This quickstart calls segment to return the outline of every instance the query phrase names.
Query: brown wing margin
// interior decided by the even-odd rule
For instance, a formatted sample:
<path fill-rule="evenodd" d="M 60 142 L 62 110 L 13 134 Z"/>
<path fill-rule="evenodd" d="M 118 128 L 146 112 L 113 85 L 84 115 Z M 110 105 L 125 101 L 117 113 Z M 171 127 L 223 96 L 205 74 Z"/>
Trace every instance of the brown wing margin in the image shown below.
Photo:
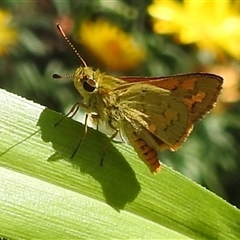
<path fill-rule="evenodd" d="M 200 77 L 204 76 L 206 77 L 218 79 L 221 82 L 223 82 L 223 78 L 220 76 L 215 74 L 202 72 L 198 72 L 196 73 L 192 73 L 180 74 L 165 76 L 154 76 L 150 77 L 144 76 L 125 76 L 117 77 L 122 80 L 123 80 L 127 83 L 141 82 L 145 83 L 149 83 L 155 85 L 154 82 L 158 80 L 162 82 L 159 87 L 161 87 L 168 90 L 173 90 L 176 86 L 176 82 L 173 81 L 173 80 L 177 80 L 182 78 L 195 77 Z M 170 85 L 168 81 L 167 84 L 165 81 L 167 81 L 172 80 L 172 85 L 171 83 Z M 163 82 L 164 80 L 164 84 Z"/>

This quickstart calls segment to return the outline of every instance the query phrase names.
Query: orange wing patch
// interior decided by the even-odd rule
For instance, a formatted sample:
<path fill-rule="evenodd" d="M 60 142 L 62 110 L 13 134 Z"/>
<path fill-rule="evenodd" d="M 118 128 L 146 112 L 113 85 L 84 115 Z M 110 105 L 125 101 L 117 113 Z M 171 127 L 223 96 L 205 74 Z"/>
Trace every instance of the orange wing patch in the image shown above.
<path fill-rule="evenodd" d="M 152 173 L 156 173 L 160 171 L 161 167 L 158 159 L 157 152 L 154 148 L 150 147 L 145 141 L 134 133 L 132 135 L 132 139 L 134 143 L 132 144 L 134 148 L 143 162 L 147 165 Z"/>

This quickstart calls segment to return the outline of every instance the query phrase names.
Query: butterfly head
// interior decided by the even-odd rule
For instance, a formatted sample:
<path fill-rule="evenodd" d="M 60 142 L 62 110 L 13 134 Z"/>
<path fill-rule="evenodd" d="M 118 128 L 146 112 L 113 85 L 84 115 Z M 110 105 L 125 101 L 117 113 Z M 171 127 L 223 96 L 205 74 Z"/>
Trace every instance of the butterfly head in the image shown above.
<path fill-rule="evenodd" d="M 90 96 L 93 93 L 97 91 L 98 87 L 98 83 L 94 77 L 94 72 L 91 67 L 87 67 L 83 66 L 85 67 L 79 67 L 76 71 L 73 78 L 74 84 L 76 88 L 82 96 L 83 98 L 86 97 Z"/>

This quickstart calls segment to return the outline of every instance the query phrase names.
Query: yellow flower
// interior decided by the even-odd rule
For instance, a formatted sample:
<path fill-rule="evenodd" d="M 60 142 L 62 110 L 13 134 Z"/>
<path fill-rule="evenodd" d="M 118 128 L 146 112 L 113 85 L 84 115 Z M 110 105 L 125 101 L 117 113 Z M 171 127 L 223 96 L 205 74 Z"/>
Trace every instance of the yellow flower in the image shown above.
<path fill-rule="evenodd" d="M 81 26 L 79 33 L 80 40 L 83 45 L 99 60 L 108 68 L 112 70 L 123 71 L 135 68 L 138 65 L 144 60 L 145 56 L 145 52 L 129 35 L 125 33 L 116 26 L 102 19 L 100 19 L 94 22 L 90 21 L 84 22 Z"/>
<path fill-rule="evenodd" d="M 12 15 L 9 13 L 0 9 L 0 55 L 3 55 L 7 53 L 9 49 L 10 46 L 14 45 L 17 39 L 17 34 L 15 30 L 10 27 L 10 23 L 12 19 Z"/>
<path fill-rule="evenodd" d="M 149 6 L 148 11 L 150 15 L 154 18 L 153 25 L 154 31 L 161 34 L 177 34 L 179 38 L 179 41 L 185 44 L 196 43 L 201 48 L 215 52 L 221 49 L 225 50 L 229 54 L 238 59 L 240 59 L 240 28 L 239 1 L 220 0 L 184 0 L 182 4 L 177 1 L 167 1 L 155 0 L 153 4 Z"/>

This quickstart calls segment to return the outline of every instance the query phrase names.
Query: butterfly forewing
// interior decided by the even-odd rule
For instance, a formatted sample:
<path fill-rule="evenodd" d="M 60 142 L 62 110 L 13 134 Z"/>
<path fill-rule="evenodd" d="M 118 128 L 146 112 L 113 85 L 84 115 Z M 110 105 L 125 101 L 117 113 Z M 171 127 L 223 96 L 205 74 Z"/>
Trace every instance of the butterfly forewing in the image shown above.
<path fill-rule="evenodd" d="M 132 84 L 141 82 L 141 84 L 145 83 L 159 87 L 168 90 L 175 92 L 182 100 L 188 108 L 191 121 L 194 124 L 204 116 L 214 105 L 221 90 L 222 86 L 223 80 L 220 76 L 212 74 L 206 73 L 191 73 L 187 74 L 181 74 L 172 76 L 162 77 L 151 77 L 147 78 L 143 77 L 120 77 L 128 83 L 132 83 Z"/>

